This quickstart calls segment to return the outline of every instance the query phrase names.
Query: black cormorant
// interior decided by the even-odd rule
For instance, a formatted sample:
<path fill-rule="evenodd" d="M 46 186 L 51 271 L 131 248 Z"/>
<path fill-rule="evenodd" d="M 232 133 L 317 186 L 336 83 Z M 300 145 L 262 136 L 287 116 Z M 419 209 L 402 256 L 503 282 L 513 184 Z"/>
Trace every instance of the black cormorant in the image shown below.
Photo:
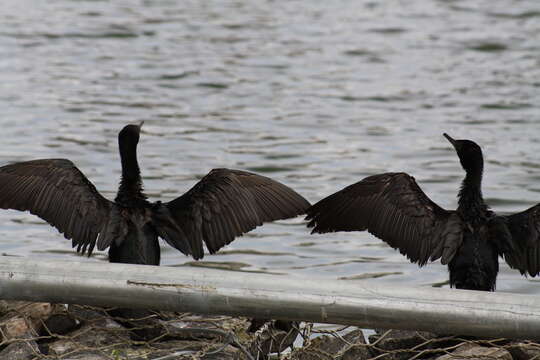
<path fill-rule="evenodd" d="M 540 203 L 522 212 L 510 215 L 498 215 L 489 209 L 482 198 L 481 185 L 483 170 L 483 158 L 481 148 L 471 140 L 455 140 L 445 133 L 444 135 L 454 147 L 466 174 L 459 192 L 457 210 L 451 211 L 443 209 L 428 198 L 411 176 L 405 173 L 384 173 L 368 177 L 333 194 L 315 204 L 307 210 L 308 227 L 313 227 L 312 233 L 323 233 L 339 231 L 368 231 L 402 253 L 412 262 L 420 266 L 440 258 L 443 265 L 448 264 L 451 286 L 458 288 L 491 291 L 495 289 L 497 273 L 499 269 L 498 256 L 502 256 L 511 267 L 534 276 L 540 273 Z"/>
<path fill-rule="evenodd" d="M 159 237 L 183 253 L 197 259 L 203 258 L 203 241 L 210 253 L 214 253 L 237 237 L 268 221 L 289 218 L 305 213 L 310 204 L 304 198 L 288 187 L 269 178 L 243 171 L 224 169 L 214 169 L 185 194 L 167 203 L 148 201 L 143 191 L 136 151 L 140 133 L 141 125 L 127 125 L 120 132 L 118 138 L 122 169 L 121 181 L 115 201 L 111 201 L 102 196 L 85 176 L 69 159 L 44 159 L 16 163 L 0 167 L 0 208 L 28 211 L 40 217 L 63 233 L 81 253 L 90 255 L 96 245 L 99 250 L 109 249 L 110 262 L 159 265 L 160 259 Z"/>

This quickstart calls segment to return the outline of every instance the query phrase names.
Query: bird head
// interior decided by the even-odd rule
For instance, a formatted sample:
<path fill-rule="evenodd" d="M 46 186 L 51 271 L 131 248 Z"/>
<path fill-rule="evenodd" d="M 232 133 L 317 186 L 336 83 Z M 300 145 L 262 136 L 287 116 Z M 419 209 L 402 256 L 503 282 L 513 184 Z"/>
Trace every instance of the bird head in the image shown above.
<path fill-rule="evenodd" d="M 455 149 L 460 160 L 462 166 L 465 171 L 470 172 L 474 172 L 478 171 L 482 172 L 483 168 L 483 158 L 482 151 L 479 145 L 474 142 L 470 140 L 457 140 L 452 138 L 448 134 L 444 133 L 443 136 L 452 144 Z"/>
<path fill-rule="evenodd" d="M 136 146 L 138 143 L 140 135 L 140 131 L 144 121 L 137 125 L 131 124 L 125 126 L 120 132 L 118 136 L 120 146 L 126 145 L 129 146 Z"/>

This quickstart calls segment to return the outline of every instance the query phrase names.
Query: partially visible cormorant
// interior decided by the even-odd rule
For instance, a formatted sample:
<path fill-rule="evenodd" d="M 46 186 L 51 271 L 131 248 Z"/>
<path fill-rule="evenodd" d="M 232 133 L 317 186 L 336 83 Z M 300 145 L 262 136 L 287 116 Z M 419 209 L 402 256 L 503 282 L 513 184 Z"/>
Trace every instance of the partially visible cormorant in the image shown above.
<path fill-rule="evenodd" d="M 28 211 L 40 217 L 58 229 L 81 253 L 90 255 L 96 245 L 99 250 L 109 249 L 110 262 L 159 265 L 160 259 L 159 237 L 183 253 L 197 259 L 203 258 L 203 241 L 210 253 L 214 253 L 237 237 L 268 221 L 289 218 L 305 213 L 310 204 L 304 198 L 288 187 L 269 178 L 243 171 L 224 169 L 214 169 L 185 194 L 167 203 L 148 201 L 143 191 L 136 151 L 140 133 L 141 125 L 127 125 L 120 132 L 118 138 L 122 169 L 122 174 L 119 189 L 114 203 L 103 197 L 94 186 L 69 159 L 45 159 L 16 163 L 0 167 L 0 208 Z"/>
<path fill-rule="evenodd" d="M 509 265 L 524 274 L 535 276 L 540 273 L 540 203 L 522 212 L 505 216 L 496 214 L 488 208 L 482 197 L 481 184 L 483 169 L 483 158 L 481 148 L 471 140 L 455 140 L 445 133 L 444 135 L 454 147 L 466 174 L 458 195 L 458 209 L 452 211 L 443 209 L 428 198 L 411 176 L 405 173 L 384 173 L 368 177 L 333 194 L 315 204 L 307 210 L 308 227 L 313 227 L 312 233 L 323 233 L 339 231 L 368 231 L 402 253 L 412 262 L 422 266 L 441 257 L 441 264 L 448 265 L 451 288 L 468 289 L 491 291 L 495 289 L 497 273 L 499 269 L 498 256 L 503 257 Z"/>

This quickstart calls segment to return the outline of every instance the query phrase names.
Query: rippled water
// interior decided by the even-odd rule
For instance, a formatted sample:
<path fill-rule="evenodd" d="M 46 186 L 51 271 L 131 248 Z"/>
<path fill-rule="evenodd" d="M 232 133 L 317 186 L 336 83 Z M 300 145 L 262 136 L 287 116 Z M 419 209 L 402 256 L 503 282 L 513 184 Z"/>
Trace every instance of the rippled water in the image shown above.
<path fill-rule="evenodd" d="M 518 211 L 540 201 L 540 144 L 537 137 L 540 129 L 540 4 L 536 1 L 359 1 L 355 0 L 274 2 L 270 0 L 242 1 L 53 1 L 7 0 L 0 11 L 0 92 L 2 136 L 0 163 L 50 157 L 70 157 L 109 199 L 114 198 L 120 172 L 116 141 L 117 132 L 127 123 L 145 121 L 139 151 L 146 190 L 152 200 L 168 201 L 185 191 L 214 166 L 252 170 L 288 184 L 313 202 L 366 176 L 384 171 L 405 171 L 414 176 L 428 195 L 443 207 L 453 208 L 463 173 L 456 156 L 442 133 L 473 139 L 483 146 L 486 161 L 484 195 L 495 210 Z M 163 244 L 163 264 L 176 266 L 195 265 L 356 281 L 430 286 L 448 281 L 447 268 L 435 262 L 421 270 L 368 233 L 309 234 L 300 218 L 266 225 L 238 239 L 216 256 L 208 256 L 198 264 Z M 44 258 L 75 259 L 69 242 L 34 216 L 4 210 L 0 214 L 1 253 Z M 498 282 L 498 290 L 540 294 L 539 280 L 523 278 L 504 264 Z M 106 260 L 100 253 L 88 261 Z"/>

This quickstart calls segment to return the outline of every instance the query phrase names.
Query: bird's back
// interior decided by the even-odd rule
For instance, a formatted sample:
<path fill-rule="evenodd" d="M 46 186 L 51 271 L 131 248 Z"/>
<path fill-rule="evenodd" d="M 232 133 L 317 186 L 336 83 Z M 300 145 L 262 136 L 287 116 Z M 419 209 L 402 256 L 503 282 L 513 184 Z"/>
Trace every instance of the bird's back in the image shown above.
<path fill-rule="evenodd" d="M 455 256 L 449 264 L 450 280 L 450 286 L 460 289 L 495 291 L 496 279 L 498 271 L 498 255 L 494 247 L 482 236 L 477 232 L 472 232 L 468 230 L 464 233 L 462 246 L 458 250 Z"/>
<path fill-rule="evenodd" d="M 452 260 L 449 264 L 450 280 L 450 286 L 460 289 L 464 289 L 490 291 L 494 291 L 496 286 L 496 278 L 499 270 L 498 257 L 503 255 L 507 250 L 507 246 L 511 245 L 511 237 L 504 219 L 488 212 L 486 217 L 481 220 L 467 223 L 464 228 L 463 239 L 463 243 Z"/>
<path fill-rule="evenodd" d="M 160 261 L 160 250 L 157 232 L 151 222 L 151 213 L 149 208 L 145 207 L 137 207 L 133 208 L 122 208 L 121 215 L 128 226 L 127 234 L 121 239 L 112 242 L 109 249 L 109 261 L 119 263 L 141 264 L 150 265 L 159 265 Z"/>

